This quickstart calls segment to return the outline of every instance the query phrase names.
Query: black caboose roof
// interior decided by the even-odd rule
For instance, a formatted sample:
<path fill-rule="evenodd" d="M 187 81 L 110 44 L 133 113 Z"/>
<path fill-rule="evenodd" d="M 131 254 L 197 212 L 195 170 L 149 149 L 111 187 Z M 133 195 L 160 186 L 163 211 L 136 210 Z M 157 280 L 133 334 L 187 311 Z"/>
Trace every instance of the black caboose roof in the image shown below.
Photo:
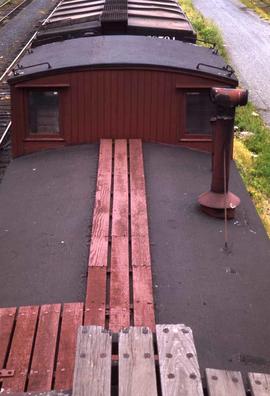
<path fill-rule="evenodd" d="M 68 40 L 47 44 L 34 48 L 32 52 L 25 55 L 21 60 L 14 77 L 10 80 L 11 83 L 19 78 L 28 77 L 38 74 L 43 74 L 68 69 L 87 67 L 116 67 L 120 66 L 135 67 L 155 67 L 169 69 L 180 70 L 193 73 L 205 74 L 214 77 L 227 80 L 230 85 L 237 85 L 237 79 L 221 56 L 217 55 L 212 49 L 174 40 L 170 41 L 156 38 L 137 36 L 120 36 L 107 36 L 87 37 Z"/>
<path fill-rule="evenodd" d="M 63 0 L 52 14 L 47 22 L 39 33 L 34 45 L 39 45 L 40 43 L 62 39 L 72 38 L 87 35 L 118 34 L 152 35 L 157 36 L 165 36 L 176 39 L 194 42 L 196 38 L 196 34 L 191 24 L 177 1 L 173 0 L 70 0 Z"/>

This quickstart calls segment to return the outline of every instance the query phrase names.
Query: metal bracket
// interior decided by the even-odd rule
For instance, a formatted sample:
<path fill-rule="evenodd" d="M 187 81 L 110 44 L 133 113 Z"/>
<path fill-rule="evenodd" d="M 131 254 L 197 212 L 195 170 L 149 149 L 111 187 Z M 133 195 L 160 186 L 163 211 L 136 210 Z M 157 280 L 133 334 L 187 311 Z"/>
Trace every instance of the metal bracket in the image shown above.
<path fill-rule="evenodd" d="M 1 369 L 0 372 L 0 381 L 5 378 L 12 377 L 14 376 L 15 372 L 15 370 Z"/>

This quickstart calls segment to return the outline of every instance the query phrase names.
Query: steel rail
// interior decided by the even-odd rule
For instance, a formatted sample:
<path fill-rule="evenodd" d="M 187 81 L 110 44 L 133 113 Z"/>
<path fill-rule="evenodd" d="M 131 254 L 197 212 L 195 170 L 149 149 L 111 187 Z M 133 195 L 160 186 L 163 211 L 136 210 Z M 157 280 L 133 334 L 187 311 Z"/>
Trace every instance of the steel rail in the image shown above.
<path fill-rule="evenodd" d="M 4 73 L 0 76 L 0 84 L 3 80 L 11 70 L 13 67 L 28 48 L 37 35 L 38 33 L 38 29 L 31 37 L 29 40 L 23 48 L 11 63 L 6 69 Z M 8 133 L 11 127 L 11 122 L 10 120 L 3 134 L 0 139 L 0 148 Z M 44 26 L 56 10 L 62 3 L 65 0 L 61 0 L 57 5 L 51 12 L 47 18 L 42 22 L 41 26 Z"/>
<path fill-rule="evenodd" d="M 6 1 L 0 5 L 0 10 L 2 8 L 7 4 L 11 2 L 11 0 L 8 0 Z"/>
<path fill-rule="evenodd" d="M 5 15 L 1 18 L 0 19 L 0 23 L 4 21 L 6 19 L 11 15 L 19 8 L 27 1 L 29 0 L 23 0 L 22 2 L 15 7 Z"/>
<path fill-rule="evenodd" d="M 16 57 L 6 69 L 4 73 L 0 76 L 0 83 L 10 71 L 19 59 L 28 48 L 37 35 L 38 33 L 38 29 L 31 37 Z M 57 8 L 61 5 L 64 0 L 61 0 L 58 5 L 54 8 L 47 18 L 42 22 L 41 26 L 44 26 L 50 18 Z"/>

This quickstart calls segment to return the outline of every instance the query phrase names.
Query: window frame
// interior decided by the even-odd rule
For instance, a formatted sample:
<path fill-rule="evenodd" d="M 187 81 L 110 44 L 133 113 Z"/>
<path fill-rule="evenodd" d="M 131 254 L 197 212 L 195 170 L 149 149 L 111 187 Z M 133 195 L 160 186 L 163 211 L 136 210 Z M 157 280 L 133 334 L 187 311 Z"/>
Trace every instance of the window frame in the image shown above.
<path fill-rule="evenodd" d="M 183 117 L 182 124 L 182 132 L 180 137 L 180 141 L 184 141 L 189 142 L 187 141 L 212 142 L 213 139 L 212 134 L 213 133 L 209 134 L 191 133 L 187 131 L 187 102 L 186 97 L 187 99 L 187 93 L 192 92 L 197 92 L 208 91 L 210 94 L 210 87 L 193 87 L 189 88 L 186 88 L 182 90 L 182 103 L 183 107 L 182 116 Z"/>
<path fill-rule="evenodd" d="M 31 84 L 27 85 L 20 86 L 24 91 L 24 106 L 25 112 L 24 110 L 25 117 L 24 122 L 25 128 L 23 141 L 28 142 L 39 142 L 46 141 L 50 142 L 57 141 L 65 141 L 64 134 L 64 96 L 65 92 L 64 88 L 70 87 L 66 84 L 60 85 L 51 84 L 53 85 L 38 85 Z M 45 91 L 57 91 L 58 93 L 59 125 L 59 133 L 30 133 L 29 106 L 29 92 L 34 90 Z"/>

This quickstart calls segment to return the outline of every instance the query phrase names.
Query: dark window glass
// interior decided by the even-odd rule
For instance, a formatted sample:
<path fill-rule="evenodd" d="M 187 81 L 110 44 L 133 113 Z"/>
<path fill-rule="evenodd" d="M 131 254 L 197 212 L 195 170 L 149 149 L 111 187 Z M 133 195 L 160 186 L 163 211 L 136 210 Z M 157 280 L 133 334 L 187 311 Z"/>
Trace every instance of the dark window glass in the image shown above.
<path fill-rule="evenodd" d="M 193 134 L 212 135 L 210 119 L 215 115 L 216 111 L 215 105 L 212 103 L 208 89 L 203 91 L 191 91 L 186 93 L 186 130 L 188 134 Z"/>
<path fill-rule="evenodd" d="M 29 119 L 30 134 L 59 134 L 59 95 L 58 91 L 52 90 L 30 90 L 28 97 Z"/>

